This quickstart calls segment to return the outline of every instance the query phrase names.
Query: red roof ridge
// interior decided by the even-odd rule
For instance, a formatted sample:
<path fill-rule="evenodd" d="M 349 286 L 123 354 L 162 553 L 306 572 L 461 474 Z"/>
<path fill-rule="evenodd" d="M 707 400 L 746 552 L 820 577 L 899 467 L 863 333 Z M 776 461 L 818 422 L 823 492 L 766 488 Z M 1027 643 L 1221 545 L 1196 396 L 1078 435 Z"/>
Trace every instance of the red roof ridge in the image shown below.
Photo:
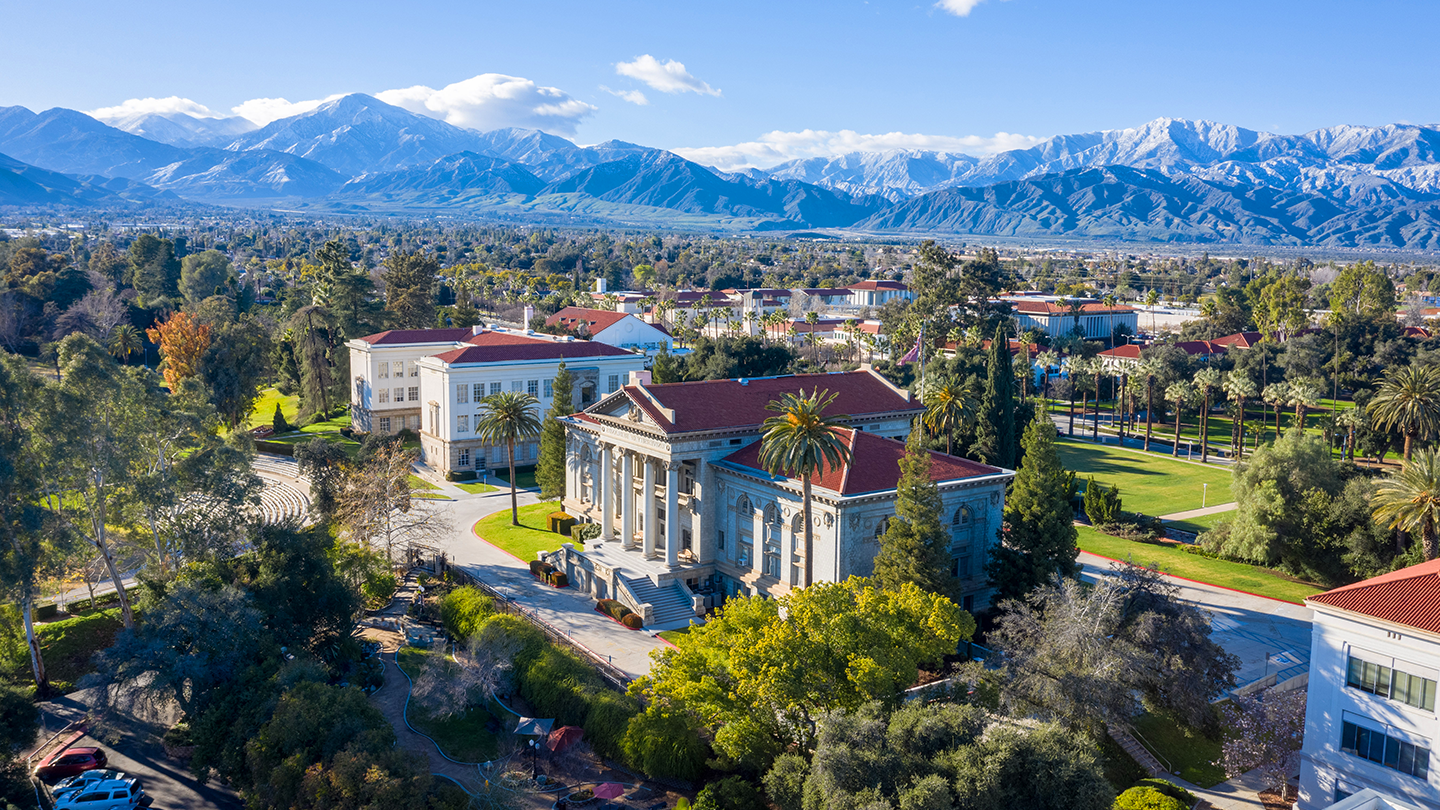
<path fill-rule="evenodd" d="M 1307 598 L 1306 602 L 1340 609 L 1440 634 L 1440 559 L 1436 559 L 1327 591 Z"/>

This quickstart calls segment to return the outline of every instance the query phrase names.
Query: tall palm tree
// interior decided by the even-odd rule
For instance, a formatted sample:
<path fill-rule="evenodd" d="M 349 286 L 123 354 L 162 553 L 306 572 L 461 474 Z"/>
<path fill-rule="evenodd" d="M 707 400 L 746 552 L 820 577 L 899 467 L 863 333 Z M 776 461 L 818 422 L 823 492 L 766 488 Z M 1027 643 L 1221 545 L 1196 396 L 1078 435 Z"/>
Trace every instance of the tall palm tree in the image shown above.
<path fill-rule="evenodd" d="M 1420 536 L 1426 560 L 1434 560 L 1440 552 L 1437 548 L 1437 522 L 1440 518 L 1440 455 L 1431 449 L 1422 449 L 1407 462 L 1399 473 L 1380 484 L 1372 499 L 1374 519 L 1386 522 L 1390 528 Z"/>
<path fill-rule="evenodd" d="M 520 392 L 501 392 L 481 399 L 483 410 L 476 427 L 477 436 L 489 445 L 503 444 L 507 447 L 510 481 L 512 512 L 512 525 L 519 527 L 515 469 L 515 443 L 537 438 L 541 431 L 541 421 L 539 415 L 539 401 L 536 397 Z"/>
<path fill-rule="evenodd" d="M 804 586 L 808 587 L 813 581 L 813 534 L 811 492 L 811 479 L 813 475 L 844 466 L 851 458 L 850 447 L 845 443 L 843 431 L 848 425 L 849 416 L 825 413 L 838 395 L 824 390 L 815 390 L 807 396 L 802 388 L 799 394 L 785 393 L 780 400 L 770 402 L 766 407 L 777 414 L 762 422 L 761 463 L 769 472 L 801 477 L 804 532 Z"/>
<path fill-rule="evenodd" d="M 1234 404 L 1234 413 L 1232 425 L 1232 451 L 1237 459 L 1242 459 L 1244 454 L 1244 425 L 1246 400 L 1254 398 L 1259 393 L 1255 382 L 1247 375 L 1239 371 L 1232 371 L 1226 376 L 1222 385 L 1226 394 Z"/>
<path fill-rule="evenodd" d="M 1067 432 L 1069 436 L 1074 436 L 1074 416 L 1075 393 L 1078 388 L 1079 379 L 1084 376 L 1084 358 L 1077 354 L 1064 358 L 1061 365 L 1066 374 L 1070 392 L 1070 401 Z"/>
<path fill-rule="evenodd" d="M 1060 356 L 1056 351 L 1047 349 L 1048 350 L 1039 353 L 1036 358 L 1037 363 L 1043 366 L 1042 399 L 1045 399 L 1045 407 L 1048 408 L 1049 402 L 1048 393 L 1050 374 L 1051 368 L 1057 365 L 1060 361 Z"/>
<path fill-rule="evenodd" d="M 1195 392 L 1193 386 L 1187 381 L 1181 380 L 1170 384 L 1166 390 L 1166 398 L 1175 403 L 1175 435 L 1172 450 L 1172 456 L 1178 457 L 1178 448 L 1181 436 L 1183 409 L 1186 403 L 1193 399 Z"/>
<path fill-rule="evenodd" d="M 111 332 L 108 347 L 111 354 L 123 364 L 131 354 L 141 350 L 143 346 L 139 330 L 130 323 L 117 325 Z"/>
<path fill-rule="evenodd" d="M 808 339 L 812 346 L 812 362 L 818 362 L 818 324 L 821 317 L 817 311 L 811 310 L 805 314 L 805 321 L 808 327 Z"/>
<path fill-rule="evenodd" d="M 1399 429 L 1405 436 L 1404 457 L 1407 462 L 1411 459 L 1415 438 L 1430 438 L 1440 427 L 1440 368 L 1414 364 L 1388 373 L 1366 410 L 1380 429 Z"/>
<path fill-rule="evenodd" d="M 968 385 L 958 384 L 949 378 L 937 384 L 929 385 L 924 397 L 926 409 L 923 419 L 925 426 L 934 433 L 944 432 L 946 439 L 946 453 L 953 455 L 953 436 L 955 431 L 970 426 L 978 419 L 980 399 L 974 384 Z"/>
<path fill-rule="evenodd" d="M 1313 382 L 1308 380 L 1300 380 L 1290 385 L 1288 393 L 1288 404 L 1295 406 L 1296 424 L 1303 435 L 1304 432 L 1307 409 L 1317 403 L 1322 394 L 1321 388 Z"/>
<path fill-rule="evenodd" d="M 1289 397 L 1289 387 L 1287 383 L 1279 382 L 1272 384 L 1266 385 L 1262 391 L 1262 400 L 1271 405 L 1275 416 L 1275 434 L 1276 442 L 1280 438 L 1281 432 L 1280 427 L 1281 423 L 1280 414 L 1282 406 L 1288 403 Z"/>
<path fill-rule="evenodd" d="M 1155 390 L 1157 379 L 1162 367 L 1160 363 L 1153 359 L 1142 359 L 1139 368 L 1139 375 L 1145 391 L 1146 401 L 1146 420 L 1143 450 L 1149 452 L 1153 429 L 1153 415 L 1155 404 Z"/>
<path fill-rule="evenodd" d="M 1339 412 L 1336 416 L 1335 421 L 1337 427 L 1346 431 L 1346 437 L 1342 446 L 1342 458 L 1353 461 L 1356 431 L 1365 425 L 1365 411 L 1358 408 L 1351 408 Z"/>
<path fill-rule="evenodd" d="M 1092 438 L 1098 441 L 1098 431 L 1100 415 L 1101 378 L 1106 370 L 1106 363 L 1096 356 L 1090 359 L 1089 363 L 1094 379 L 1095 402 Z"/>
<path fill-rule="evenodd" d="M 1208 463 L 1208 419 L 1211 402 L 1212 391 L 1219 386 L 1221 378 L 1220 371 L 1211 367 L 1207 367 L 1196 374 L 1194 382 L 1202 401 L 1200 428 L 1200 441 L 1202 448 L 1202 463 Z"/>

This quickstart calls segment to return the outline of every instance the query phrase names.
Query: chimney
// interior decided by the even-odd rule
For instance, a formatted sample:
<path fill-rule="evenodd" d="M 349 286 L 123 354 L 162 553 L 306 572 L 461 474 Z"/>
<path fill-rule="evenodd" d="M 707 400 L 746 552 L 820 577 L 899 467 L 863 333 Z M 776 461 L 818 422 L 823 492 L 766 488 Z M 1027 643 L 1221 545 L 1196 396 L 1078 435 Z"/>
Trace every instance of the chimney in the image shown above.
<path fill-rule="evenodd" d="M 524 326 L 528 329 L 532 320 L 535 316 L 535 311 L 533 305 L 529 305 L 527 304 L 524 309 Z"/>
<path fill-rule="evenodd" d="M 477 336 L 485 332 L 485 328 L 483 324 L 477 324 L 472 326 L 472 336 Z"/>
<path fill-rule="evenodd" d="M 652 382 L 652 371 L 631 371 L 629 375 L 629 384 L 633 386 L 649 386 Z"/>
<path fill-rule="evenodd" d="M 602 277 L 595 280 L 595 292 L 604 295 L 606 292 L 606 279 Z"/>

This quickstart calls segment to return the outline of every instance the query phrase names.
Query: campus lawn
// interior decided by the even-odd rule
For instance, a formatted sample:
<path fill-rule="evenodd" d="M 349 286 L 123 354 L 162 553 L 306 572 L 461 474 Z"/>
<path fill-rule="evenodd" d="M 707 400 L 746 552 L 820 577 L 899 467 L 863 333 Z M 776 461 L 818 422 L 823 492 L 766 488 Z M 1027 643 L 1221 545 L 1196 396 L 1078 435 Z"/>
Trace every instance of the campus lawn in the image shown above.
<path fill-rule="evenodd" d="M 1216 585 L 1248 593 L 1300 604 L 1306 597 L 1322 592 L 1320 588 L 1289 580 L 1275 572 L 1252 565 L 1208 558 L 1186 552 L 1175 546 L 1135 542 L 1104 534 L 1090 527 L 1077 526 L 1079 547 L 1084 551 L 1118 560 L 1132 559 L 1137 564 L 1157 563 L 1163 572 L 1195 581 Z"/>
<path fill-rule="evenodd" d="M 1246 455 L 1252 453 L 1256 447 L 1257 438 L 1262 445 L 1275 440 L 1274 412 L 1267 408 L 1264 413 L 1252 403 L 1247 403 L 1244 421 Z M 1354 402 L 1323 399 L 1317 407 L 1308 410 L 1305 419 L 1306 434 L 1321 435 L 1332 411 L 1354 409 Z M 1180 457 L 1185 458 L 1191 451 L 1195 459 L 1200 458 L 1200 418 L 1194 409 L 1188 409 L 1182 418 Z M 1208 436 L 1212 452 L 1230 447 L 1233 419 L 1229 414 L 1212 413 L 1209 419 Z M 1152 425 L 1152 442 L 1165 442 L 1164 447 L 1157 451 L 1169 455 L 1168 444 L 1174 440 L 1175 428 L 1172 413 L 1161 417 L 1157 406 L 1157 419 Z M 1077 404 L 1075 415 L 1075 437 L 1091 437 L 1094 419 L 1093 401 L 1083 421 Z M 1102 401 L 1100 431 L 1102 436 L 1115 434 L 1113 403 Z M 1281 412 L 1281 433 L 1287 433 L 1296 423 L 1294 411 L 1288 408 Z M 1127 424 L 1127 436 L 1143 440 L 1145 425 L 1142 417 L 1135 425 Z M 1053 407 L 1052 411 L 1060 415 L 1068 415 L 1068 407 Z M 1338 437 L 1331 453 L 1337 458 L 1340 453 Z M 1062 436 L 1068 433 L 1068 424 L 1061 424 L 1060 429 Z"/>
<path fill-rule="evenodd" d="M 454 485 L 466 492 L 473 494 L 481 494 L 498 491 L 497 487 L 488 483 L 476 482 L 458 483 Z"/>
<path fill-rule="evenodd" d="M 690 627 L 679 629 L 660 631 L 655 634 L 659 637 L 673 644 L 678 644 L 679 639 L 689 633 Z"/>
<path fill-rule="evenodd" d="M 1198 534 L 1212 529 L 1221 522 L 1232 520 L 1238 515 L 1235 509 L 1229 511 L 1200 516 L 1181 521 L 1167 521 L 1166 525 L 1182 531 L 1194 532 Z"/>
<path fill-rule="evenodd" d="M 499 735 L 504 732 L 500 722 L 487 708 L 477 706 L 469 708 L 464 715 L 444 719 L 432 718 L 412 699 L 406 710 L 408 718 L 417 730 L 433 739 L 445 754 L 463 762 L 489 762 L 499 754 L 500 744 Z M 406 647 L 398 652 L 397 661 L 400 667 L 412 680 L 418 678 L 426 658 L 437 653 Z"/>
<path fill-rule="evenodd" d="M 437 486 L 413 474 L 408 476 L 408 482 L 412 490 L 435 491 L 439 489 Z"/>
<path fill-rule="evenodd" d="M 520 527 L 511 526 L 511 512 L 508 507 L 477 522 L 474 527 L 474 534 L 526 562 L 536 559 L 536 553 L 540 551 L 556 551 L 564 542 L 574 542 L 576 550 L 584 550 L 584 544 L 563 535 L 548 531 L 546 518 L 550 513 L 561 510 L 558 502 L 543 502 L 518 508 Z"/>
<path fill-rule="evenodd" d="M 521 469 L 516 471 L 516 482 L 518 487 L 522 489 L 537 489 L 538 485 L 536 481 L 534 469 Z M 507 467 L 496 471 L 495 476 L 499 482 L 508 488 L 509 484 L 509 472 Z"/>
<path fill-rule="evenodd" d="M 1200 508 L 1203 504 L 1214 505 L 1231 501 L 1231 472 L 1229 468 L 1209 466 L 1173 460 L 1166 456 L 1123 449 L 1113 446 L 1062 440 L 1055 444 L 1063 465 L 1077 474 L 1077 481 L 1083 483 L 1088 476 L 1094 475 L 1098 485 L 1119 485 L 1123 510 L 1153 515 L 1160 515 Z M 1208 484 L 1208 494 L 1202 484 Z"/>
<path fill-rule="evenodd" d="M 1224 768 L 1213 764 L 1221 757 L 1223 740 L 1210 738 L 1165 713 L 1146 714 L 1136 719 L 1132 725 L 1148 744 L 1165 759 L 1181 778 L 1204 788 L 1209 788 L 1226 780 Z"/>
<path fill-rule="evenodd" d="M 299 404 L 299 395 L 283 395 L 274 386 L 263 389 L 246 424 L 246 428 L 253 428 L 265 425 L 272 425 L 275 407 L 278 401 L 281 405 L 283 414 L 289 424 L 294 425 L 298 418 Z"/>

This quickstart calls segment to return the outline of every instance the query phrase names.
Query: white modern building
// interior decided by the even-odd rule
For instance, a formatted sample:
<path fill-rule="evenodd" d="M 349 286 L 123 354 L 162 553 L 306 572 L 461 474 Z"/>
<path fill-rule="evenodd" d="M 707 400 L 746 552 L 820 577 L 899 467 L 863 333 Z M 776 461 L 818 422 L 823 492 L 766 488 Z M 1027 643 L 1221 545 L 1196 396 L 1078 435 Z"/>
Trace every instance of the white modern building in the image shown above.
<path fill-rule="evenodd" d="M 1078 332 L 1086 339 L 1109 340 L 1117 327 L 1125 327 L 1131 335 L 1137 334 L 1137 314 L 1135 308 L 1125 305 L 1109 306 L 1091 299 L 1072 299 L 1054 296 L 1014 295 L 999 298 L 1013 306 L 1020 331 L 1036 329 L 1054 338 L 1069 336 Z"/>
<path fill-rule="evenodd" d="M 601 537 L 579 552 L 571 543 L 549 557 L 582 592 L 625 602 L 654 628 L 681 627 L 727 597 L 739 594 L 781 595 L 805 583 L 801 481 L 768 473 L 758 461 L 761 422 L 774 413 L 765 407 L 785 394 L 823 390 L 837 395 L 832 411 L 847 414 L 853 428 L 844 434 L 853 458 L 843 469 L 829 470 L 812 481 L 813 581 L 841 581 L 853 575 L 868 576 L 894 506 L 903 441 L 923 406 L 864 366 L 855 372 L 653 385 L 642 372 L 632 376 L 630 384 L 568 420 L 566 512 L 601 526 Z M 931 466 L 953 534 L 951 574 L 961 580 L 961 604 L 970 611 L 987 607 L 991 593 L 983 573 L 985 557 L 1000 529 L 1005 487 L 1013 472 L 934 452 Z"/>
<path fill-rule="evenodd" d="M 653 355 L 661 351 L 674 352 L 673 338 L 663 326 L 647 323 L 632 313 L 575 307 L 571 306 L 560 310 L 546 319 L 546 326 L 561 326 L 590 340 L 625 349 L 638 351 Z"/>
<path fill-rule="evenodd" d="M 1440 560 L 1434 560 L 1317 595 L 1305 601 L 1314 612 L 1305 737 L 1302 751 L 1298 810 L 1321 810 L 1367 790 L 1421 810 L 1440 810 L 1440 764 L 1433 756 L 1440 733 L 1436 710 L 1437 684 L 1440 680 Z"/>
<path fill-rule="evenodd" d="M 477 327 L 463 329 L 393 330 L 349 341 L 352 379 L 351 425 L 364 432 L 395 433 L 406 428 L 417 432 L 421 440 L 421 461 L 440 472 L 482 472 L 506 464 L 505 448 L 487 446 L 474 435 L 481 413 L 481 399 L 504 390 L 535 395 L 543 412 L 553 401 L 552 383 L 562 361 L 574 377 L 571 408 L 576 411 L 619 389 L 631 372 L 644 368 L 644 355 L 603 343 L 518 331 Z M 538 457 L 538 442 L 516 447 L 516 465 L 531 466 Z"/>
<path fill-rule="evenodd" d="M 848 304 L 854 307 L 879 307 L 891 300 L 897 299 L 905 301 L 912 301 L 914 296 L 907 285 L 899 281 L 867 280 L 848 285 Z"/>

